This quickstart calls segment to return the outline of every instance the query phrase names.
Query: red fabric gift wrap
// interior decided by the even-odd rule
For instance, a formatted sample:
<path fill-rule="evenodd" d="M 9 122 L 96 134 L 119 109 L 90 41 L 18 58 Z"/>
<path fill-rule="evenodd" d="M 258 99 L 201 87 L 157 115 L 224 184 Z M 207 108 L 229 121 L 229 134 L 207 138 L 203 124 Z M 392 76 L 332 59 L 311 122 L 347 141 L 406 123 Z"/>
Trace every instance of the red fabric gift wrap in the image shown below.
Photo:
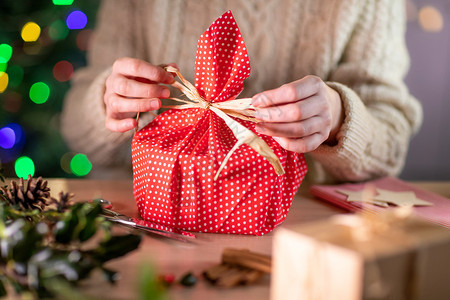
<path fill-rule="evenodd" d="M 250 75 L 250 66 L 245 44 L 231 12 L 229 10 L 213 23 L 201 36 L 198 43 L 195 67 L 195 87 L 206 105 L 199 107 L 167 110 L 134 135 L 132 147 L 134 182 L 134 193 L 141 216 L 144 220 L 177 229 L 199 232 L 232 233 L 262 235 L 271 231 L 285 219 L 293 198 L 306 173 L 307 168 L 303 155 L 285 150 L 271 137 L 255 133 L 253 122 L 232 118 L 265 141 L 277 157 L 285 171 L 283 175 L 277 175 L 269 161 L 246 144 L 240 145 L 230 157 L 216 179 L 215 176 L 225 158 L 236 143 L 235 133 L 211 106 L 221 102 L 235 99 L 243 88 L 243 81 Z"/>

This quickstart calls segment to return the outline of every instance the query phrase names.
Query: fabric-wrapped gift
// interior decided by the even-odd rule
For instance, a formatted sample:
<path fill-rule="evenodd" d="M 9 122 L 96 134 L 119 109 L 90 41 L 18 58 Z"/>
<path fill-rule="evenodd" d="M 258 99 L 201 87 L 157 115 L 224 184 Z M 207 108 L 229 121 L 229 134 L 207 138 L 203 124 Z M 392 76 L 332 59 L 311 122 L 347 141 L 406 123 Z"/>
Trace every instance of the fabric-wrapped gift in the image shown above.
<path fill-rule="evenodd" d="M 325 220 L 296 226 L 280 228 L 274 236 L 271 290 L 271 299 L 326 299 L 347 300 L 372 299 L 413 300 L 450 299 L 450 231 L 444 227 L 413 217 L 410 210 L 402 208 L 376 215 L 366 212 L 362 215 L 341 215 Z"/>
<path fill-rule="evenodd" d="M 163 113 L 134 135 L 132 146 L 134 193 L 141 217 L 150 222 L 173 228 L 197 232 L 211 232 L 262 235 L 270 231 L 285 219 L 295 194 L 306 173 L 307 168 L 303 155 L 284 150 L 272 137 L 257 134 L 254 129 L 254 109 L 251 105 L 251 99 L 235 99 L 244 87 L 243 81 L 250 75 L 250 66 L 246 47 L 233 15 L 229 10 L 213 23 L 201 36 L 198 42 L 195 66 L 195 87 L 185 80 L 176 69 L 168 69 L 178 74 L 182 83 L 174 83 L 188 98 L 184 103 Z"/>

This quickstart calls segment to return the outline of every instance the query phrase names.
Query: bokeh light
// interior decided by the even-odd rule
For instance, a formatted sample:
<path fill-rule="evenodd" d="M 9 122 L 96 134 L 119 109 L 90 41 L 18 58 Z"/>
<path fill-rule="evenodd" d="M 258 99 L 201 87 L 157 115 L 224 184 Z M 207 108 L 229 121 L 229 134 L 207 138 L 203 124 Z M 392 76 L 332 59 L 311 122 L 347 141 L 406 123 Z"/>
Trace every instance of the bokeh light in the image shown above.
<path fill-rule="evenodd" d="M 67 27 L 65 22 L 61 20 L 55 20 L 49 27 L 48 34 L 52 40 L 62 40 L 66 38 L 68 36 L 69 30 Z"/>
<path fill-rule="evenodd" d="M 405 4 L 406 4 L 406 12 L 407 20 L 410 21 L 415 21 L 417 18 L 418 12 L 417 5 L 411 0 L 407 0 Z"/>
<path fill-rule="evenodd" d="M 68 28 L 72 30 L 81 29 L 82 29 L 86 26 L 87 22 L 87 17 L 83 12 L 79 10 L 75 10 L 70 13 L 67 17 L 66 22 Z"/>
<path fill-rule="evenodd" d="M 39 42 L 28 42 L 23 44 L 23 52 L 27 54 L 28 55 L 37 55 L 41 52 L 42 48 L 42 47 Z"/>
<path fill-rule="evenodd" d="M 16 142 L 16 137 L 15 133 L 13 129 L 9 127 L 4 127 L 0 129 L 0 147 L 4 149 L 11 149 L 14 145 Z"/>
<path fill-rule="evenodd" d="M 22 105 L 22 95 L 19 93 L 15 91 L 9 91 L 2 95 L 3 99 L 3 109 L 8 112 L 12 113 L 16 113 L 21 109 Z"/>
<path fill-rule="evenodd" d="M 9 85 L 12 87 L 18 87 L 21 83 L 23 79 L 24 75 L 24 71 L 22 67 L 15 65 L 7 67 L 9 68 L 7 72 L 9 76 Z"/>
<path fill-rule="evenodd" d="M 0 62 L 0 72 L 5 72 L 7 68 L 8 65 L 6 64 L 8 63 L 4 63 Z"/>
<path fill-rule="evenodd" d="M 53 0 L 53 4 L 56 5 L 72 5 L 74 1 L 75 0 Z"/>
<path fill-rule="evenodd" d="M 84 29 L 77 34 L 76 41 L 77 46 L 80 50 L 84 51 L 88 50 L 89 45 L 93 31 L 94 30 L 88 29 Z"/>
<path fill-rule="evenodd" d="M 9 81 L 9 77 L 7 73 L 3 72 L 0 72 L 0 93 L 3 93 L 6 89 L 8 85 Z"/>
<path fill-rule="evenodd" d="M 441 13 L 435 7 L 431 6 L 425 6 L 420 9 L 419 14 L 419 23 L 423 29 L 424 30 L 430 32 L 438 32 L 442 30 L 443 28 L 443 18 Z"/>
<path fill-rule="evenodd" d="M 17 177 L 27 179 L 28 175 L 34 176 L 35 171 L 35 167 L 34 163 L 31 158 L 30 158 L 26 156 L 22 156 L 17 159 L 15 163 L 15 172 Z"/>
<path fill-rule="evenodd" d="M 48 100 L 50 93 L 50 89 L 48 85 L 42 82 L 37 82 L 32 85 L 29 92 L 29 96 L 32 101 L 37 104 L 41 104 L 46 102 Z"/>
<path fill-rule="evenodd" d="M 12 51 L 13 51 L 11 46 L 7 44 L 0 44 L 0 63 L 7 63 L 10 59 L 12 55 Z"/>
<path fill-rule="evenodd" d="M 21 34 L 22 39 L 26 42 L 35 42 L 39 38 L 41 31 L 41 29 L 38 24 L 37 24 L 33 22 L 29 22 L 25 24 L 22 29 Z"/>
<path fill-rule="evenodd" d="M 10 128 L 14 131 L 15 135 L 15 144 L 19 143 L 21 140 L 24 134 L 23 135 L 23 130 L 21 126 L 19 124 L 15 123 L 10 123 L 5 126 Z"/>
<path fill-rule="evenodd" d="M 73 74 L 74 69 L 72 64 L 70 62 L 63 60 L 64 61 L 60 61 L 54 65 L 53 70 L 53 74 L 56 80 L 62 82 L 64 82 L 69 81 Z"/>
<path fill-rule="evenodd" d="M 70 166 L 71 161 L 75 154 L 74 152 L 67 152 L 61 156 L 60 163 L 61 169 L 68 174 L 72 174 L 72 172 Z"/>
<path fill-rule="evenodd" d="M 78 176 L 84 176 L 88 174 L 91 170 L 92 169 L 92 165 L 86 155 L 82 154 L 78 154 L 74 155 L 70 162 L 70 169 L 72 173 Z"/>

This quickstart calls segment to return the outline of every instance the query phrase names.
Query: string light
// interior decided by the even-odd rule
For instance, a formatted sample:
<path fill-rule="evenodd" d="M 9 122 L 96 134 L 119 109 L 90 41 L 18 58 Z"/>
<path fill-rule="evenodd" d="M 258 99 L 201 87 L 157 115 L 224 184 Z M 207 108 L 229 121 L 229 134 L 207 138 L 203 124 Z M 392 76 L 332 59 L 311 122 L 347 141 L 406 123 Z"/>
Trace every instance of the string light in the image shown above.
<path fill-rule="evenodd" d="M 84 176 L 88 174 L 91 170 L 92 169 L 92 165 L 86 155 L 82 154 L 77 154 L 71 159 L 70 164 L 70 168 L 73 174 L 77 175 L 78 176 Z"/>
<path fill-rule="evenodd" d="M 50 93 L 50 89 L 48 85 L 42 82 L 37 82 L 32 85 L 29 92 L 29 96 L 32 101 L 37 104 L 41 104 L 46 102 L 48 100 Z"/>
<path fill-rule="evenodd" d="M 435 7 L 431 6 L 425 6 L 419 10 L 419 22 L 421 26 L 425 31 L 432 32 L 438 32 L 442 30 L 443 28 L 443 18 L 440 12 Z"/>
<path fill-rule="evenodd" d="M 0 62 L 0 72 L 5 72 L 7 68 L 7 63 L 4 63 Z"/>
<path fill-rule="evenodd" d="M 19 124 L 15 123 L 10 123 L 6 126 L 10 128 L 14 131 L 15 137 L 15 145 L 16 145 L 21 142 L 23 135 L 23 130 L 21 126 Z"/>
<path fill-rule="evenodd" d="M 2 63 L 6 64 L 10 59 L 12 55 L 12 48 L 10 45 L 6 44 L 0 44 L 0 63 Z"/>
<path fill-rule="evenodd" d="M 0 72 L 0 94 L 4 92 L 8 86 L 9 78 L 8 74 L 4 72 Z"/>
<path fill-rule="evenodd" d="M 26 42 L 35 42 L 39 38 L 41 31 L 41 27 L 40 29 L 39 25 L 34 22 L 29 22 L 25 24 L 22 29 L 21 34 L 22 39 Z"/>
<path fill-rule="evenodd" d="M 74 10 L 76 11 L 73 11 L 67 16 L 66 21 L 67 26 L 70 30 L 83 29 L 87 24 L 87 17 L 83 12 L 79 10 Z"/>
<path fill-rule="evenodd" d="M 64 60 L 57 62 L 53 68 L 53 74 L 56 80 L 61 82 L 65 82 L 69 80 L 72 76 L 74 71 L 73 65 L 69 62 Z"/>
<path fill-rule="evenodd" d="M 72 5 L 74 1 L 75 0 L 54 0 L 52 1 L 54 5 Z"/>
<path fill-rule="evenodd" d="M 16 136 L 14 130 L 9 127 L 4 127 L 0 129 L 0 147 L 4 149 L 11 149 L 14 145 L 16 141 Z"/>
<path fill-rule="evenodd" d="M 48 30 L 49 37 L 53 40 L 62 40 L 66 38 L 68 36 L 69 30 L 67 27 L 65 22 L 61 20 L 55 20 L 49 27 L 49 32 Z"/>
<path fill-rule="evenodd" d="M 26 179 L 29 175 L 34 176 L 35 171 L 35 167 L 34 163 L 31 158 L 30 158 L 26 156 L 22 156 L 17 159 L 15 163 L 15 172 L 17 176 L 17 177 Z"/>
<path fill-rule="evenodd" d="M 75 154 L 74 152 L 67 152 L 61 156 L 60 163 L 61 169 L 68 174 L 72 174 L 72 172 L 70 166 L 71 161 Z"/>

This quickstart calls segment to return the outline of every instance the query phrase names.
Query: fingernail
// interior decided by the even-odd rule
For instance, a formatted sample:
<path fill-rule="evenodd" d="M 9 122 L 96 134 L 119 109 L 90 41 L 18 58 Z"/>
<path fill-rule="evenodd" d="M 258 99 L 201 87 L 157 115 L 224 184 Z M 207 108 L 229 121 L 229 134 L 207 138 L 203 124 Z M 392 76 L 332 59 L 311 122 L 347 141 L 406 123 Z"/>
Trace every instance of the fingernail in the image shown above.
<path fill-rule="evenodd" d="M 258 133 L 263 133 L 264 131 L 260 125 L 255 125 L 255 131 Z"/>
<path fill-rule="evenodd" d="M 153 110 L 159 109 L 160 105 L 160 104 L 159 100 L 155 99 L 156 100 L 152 100 L 150 103 L 150 107 L 152 111 Z"/>
<path fill-rule="evenodd" d="M 168 89 L 164 89 L 161 94 L 161 97 L 164 98 L 168 98 L 170 95 L 170 91 Z"/>
<path fill-rule="evenodd" d="M 256 107 L 260 106 L 262 102 L 261 97 L 262 96 L 258 95 L 254 97 L 253 96 L 252 102 L 251 104 L 255 107 Z"/>

